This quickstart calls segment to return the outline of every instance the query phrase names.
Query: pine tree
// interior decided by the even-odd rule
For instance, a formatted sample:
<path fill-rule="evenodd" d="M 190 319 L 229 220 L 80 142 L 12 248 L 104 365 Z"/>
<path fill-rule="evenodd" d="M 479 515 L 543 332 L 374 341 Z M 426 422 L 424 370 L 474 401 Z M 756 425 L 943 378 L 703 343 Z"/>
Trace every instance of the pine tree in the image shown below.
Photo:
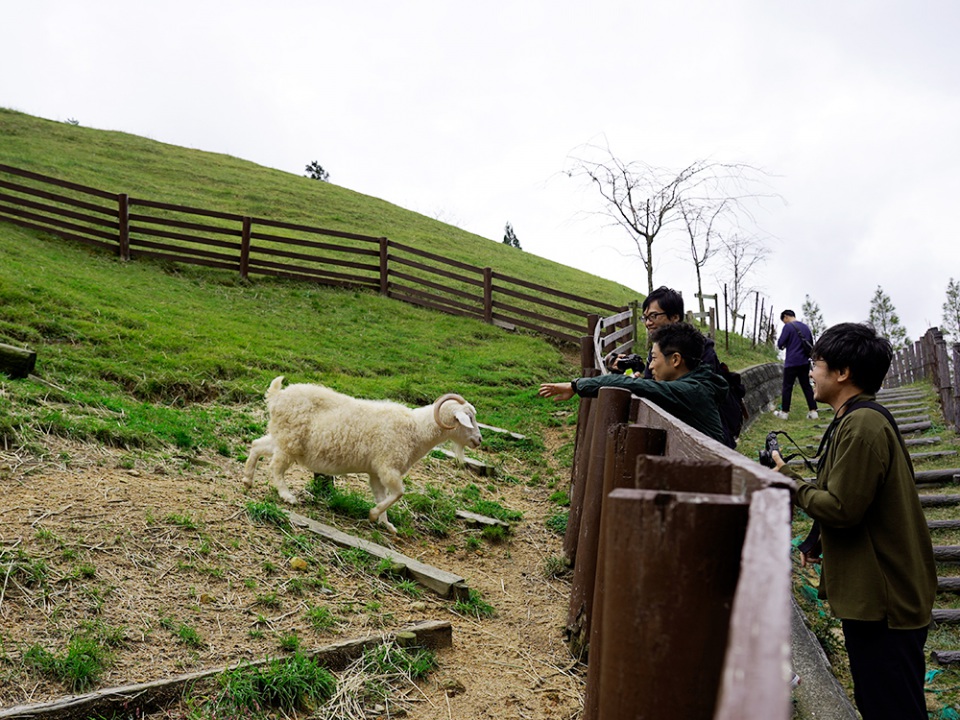
<path fill-rule="evenodd" d="M 522 249 L 518 239 L 510 222 L 507 222 L 505 226 L 505 233 L 502 243 L 518 249 Z"/>
<path fill-rule="evenodd" d="M 943 333 L 955 342 L 960 342 L 960 283 L 956 282 L 953 278 L 950 278 L 946 293 L 946 300 L 942 306 L 943 314 Z"/>
<path fill-rule="evenodd" d="M 808 325 L 814 338 L 817 338 L 826 328 L 818 303 L 811 299 L 809 295 L 805 295 L 805 300 L 801 309 L 804 322 Z"/>
<path fill-rule="evenodd" d="M 868 321 L 881 336 L 889 340 L 895 351 L 899 350 L 911 343 L 905 329 L 900 323 L 899 317 L 889 297 L 883 291 L 879 285 L 871 301 L 870 312 Z"/>

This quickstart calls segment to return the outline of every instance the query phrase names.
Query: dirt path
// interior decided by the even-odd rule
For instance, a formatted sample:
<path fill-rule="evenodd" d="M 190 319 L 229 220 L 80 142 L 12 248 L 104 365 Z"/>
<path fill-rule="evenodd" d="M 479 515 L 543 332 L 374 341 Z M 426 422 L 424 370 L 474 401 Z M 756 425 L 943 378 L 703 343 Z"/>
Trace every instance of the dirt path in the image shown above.
<path fill-rule="evenodd" d="M 501 544 L 466 542 L 476 531 L 460 525 L 450 536 L 394 540 L 398 551 L 462 576 L 498 611 L 495 618 L 478 620 L 452 612 L 452 603 L 427 592 L 415 598 L 388 580 L 358 569 L 342 550 L 317 542 L 304 549 L 274 526 L 252 521 L 245 505 L 267 497 L 263 468 L 249 496 L 239 482 L 240 462 L 222 457 L 145 459 L 117 450 L 50 439 L 40 458 L 21 452 L 0 452 L 0 569 L 6 574 L 0 604 L 0 707 L 48 701 L 70 694 L 70 689 L 24 665 L 23 656 L 35 644 L 60 654 L 78 631 L 113 640 L 112 660 L 94 687 L 102 689 L 282 654 L 281 643 L 295 636 L 303 649 L 395 628 L 418 620 L 451 620 L 454 646 L 439 653 L 440 669 L 406 693 L 408 717 L 425 720 L 459 718 L 577 718 L 582 707 L 583 667 L 572 660 L 563 641 L 569 584 L 547 575 L 544 562 L 560 555 L 561 538 L 545 527 L 545 518 L 556 509 L 546 484 L 528 483 L 522 467 L 508 468 L 521 482 L 506 483 L 479 478 L 445 460 L 425 459 L 411 473 L 407 491 L 420 489 L 427 483 L 450 489 L 471 481 L 482 485 L 505 506 L 525 513 L 512 538 Z M 312 609 L 326 607 L 337 624 L 323 630 L 310 621 Z M 290 568 L 290 553 L 302 554 L 310 565 L 304 572 Z M 362 476 L 337 480 L 369 494 Z M 321 519 L 351 533 L 351 522 L 330 515 Z M 302 487 L 308 477 L 292 472 L 292 487 Z M 547 446 L 569 440 L 557 432 Z M 357 522 L 357 532 L 368 532 L 370 523 Z M 156 717 L 182 717 L 176 709 Z"/>

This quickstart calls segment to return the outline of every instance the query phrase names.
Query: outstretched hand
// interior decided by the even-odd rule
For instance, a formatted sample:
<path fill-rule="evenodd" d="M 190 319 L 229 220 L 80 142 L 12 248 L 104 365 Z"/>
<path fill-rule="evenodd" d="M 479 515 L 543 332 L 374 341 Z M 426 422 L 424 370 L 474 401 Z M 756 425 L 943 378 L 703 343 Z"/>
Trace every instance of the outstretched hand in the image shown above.
<path fill-rule="evenodd" d="M 569 382 L 563 383 L 545 383 L 541 385 L 538 394 L 542 397 L 553 397 L 555 402 L 558 401 L 570 400 L 575 394 L 573 388 L 573 384 Z"/>

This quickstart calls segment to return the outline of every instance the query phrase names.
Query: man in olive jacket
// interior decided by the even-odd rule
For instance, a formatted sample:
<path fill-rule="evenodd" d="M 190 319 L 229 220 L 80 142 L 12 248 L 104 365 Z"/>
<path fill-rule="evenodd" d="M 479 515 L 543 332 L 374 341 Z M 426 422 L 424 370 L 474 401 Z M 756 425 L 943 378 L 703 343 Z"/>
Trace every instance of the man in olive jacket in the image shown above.
<path fill-rule="evenodd" d="M 873 401 L 892 360 L 891 344 L 866 325 L 843 323 L 828 329 L 814 345 L 810 375 L 815 384 L 815 399 L 833 407 L 836 416 L 828 429 L 815 483 L 804 482 L 774 453 L 777 469 L 798 479 L 795 503 L 813 518 L 820 534 L 819 543 L 802 546 L 803 565 L 823 561 L 819 591 L 842 624 L 854 685 L 855 701 L 863 719 L 925 720 L 927 716 L 923 689 L 925 669 L 924 649 L 937 583 L 931 539 L 916 490 L 914 474 L 908 452 L 891 417 Z"/>
<path fill-rule="evenodd" d="M 623 375 L 611 374 L 590 378 L 580 378 L 571 382 L 542 384 L 539 391 L 540 396 L 566 400 L 578 395 L 585 397 L 596 397 L 601 387 L 621 387 L 640 397 L 646 398 L 687 424 L 721 443 L 726 442 L 718 408 L 728 393 L 727 382 L 701 361 L 705 337 L 689 323 L 673 323 L 658 328 L 649 335 L 653 344 L 649 366 L 654 379 L 646 379 Z"/>

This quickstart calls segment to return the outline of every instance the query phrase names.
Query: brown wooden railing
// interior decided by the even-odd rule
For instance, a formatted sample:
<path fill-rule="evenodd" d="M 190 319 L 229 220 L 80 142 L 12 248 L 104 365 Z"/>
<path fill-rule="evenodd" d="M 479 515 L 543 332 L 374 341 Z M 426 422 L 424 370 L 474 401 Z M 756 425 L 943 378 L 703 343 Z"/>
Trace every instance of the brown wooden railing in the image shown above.
<path fill-rule="evenodd" d="M 205 266 L 238 272 L 245 279 L 255 274 L 336 286 L 369 289 L 395 299 L 451 314 L 470 317 L 508 329 L 522 328 L 576 345 L 585 330 L 593 335 L 599 316 L 629 314 L 628 308 L 574 295 L 504 274 L 488 267 L 479 267 L 381 237 L 376 237 L 230 213 L 165 203 L 109 192 L 0 164 L 0 220 L 101 248 L 129 261 L 143 258 Z M 599 323 L 599 340 L 610 343 L 605 336 L 616 333 L 616 343 L 627 344 L 636 338 L 636 323 L 622 320 L 609 324 Z"/>
<path fill-rule="evenodd" d="M 596 399 L 581 399 L 571 480 L 571 503 L 563 551 L 574 567 L 567 621 L 569 646 L 574 655 L 589 654 L 583 720 L 624 720 L 635 717 L 728 720 L 787 720 L 790 716 L 791 636 L 790 481 L 689 427 L 656 406 L 619 388 L 603 388 Z M 580 347 L 584 376 L 599 374 L 593 336 L 585 336 Z M 779 365 L 755 366 L 760 386 L 779 390 Z"/>
<path fill-rule="evenodd" d="M 897 387 L 924 379 L 931 380 L 937 392 L 944 418 L 956 431 L 960 432 L 960 343 L 953 343 L 949 349 L 941 331 L 937 328 L 930 328 L 919 340 L 896 353 L 884 383 L 885 388 Z"/>

